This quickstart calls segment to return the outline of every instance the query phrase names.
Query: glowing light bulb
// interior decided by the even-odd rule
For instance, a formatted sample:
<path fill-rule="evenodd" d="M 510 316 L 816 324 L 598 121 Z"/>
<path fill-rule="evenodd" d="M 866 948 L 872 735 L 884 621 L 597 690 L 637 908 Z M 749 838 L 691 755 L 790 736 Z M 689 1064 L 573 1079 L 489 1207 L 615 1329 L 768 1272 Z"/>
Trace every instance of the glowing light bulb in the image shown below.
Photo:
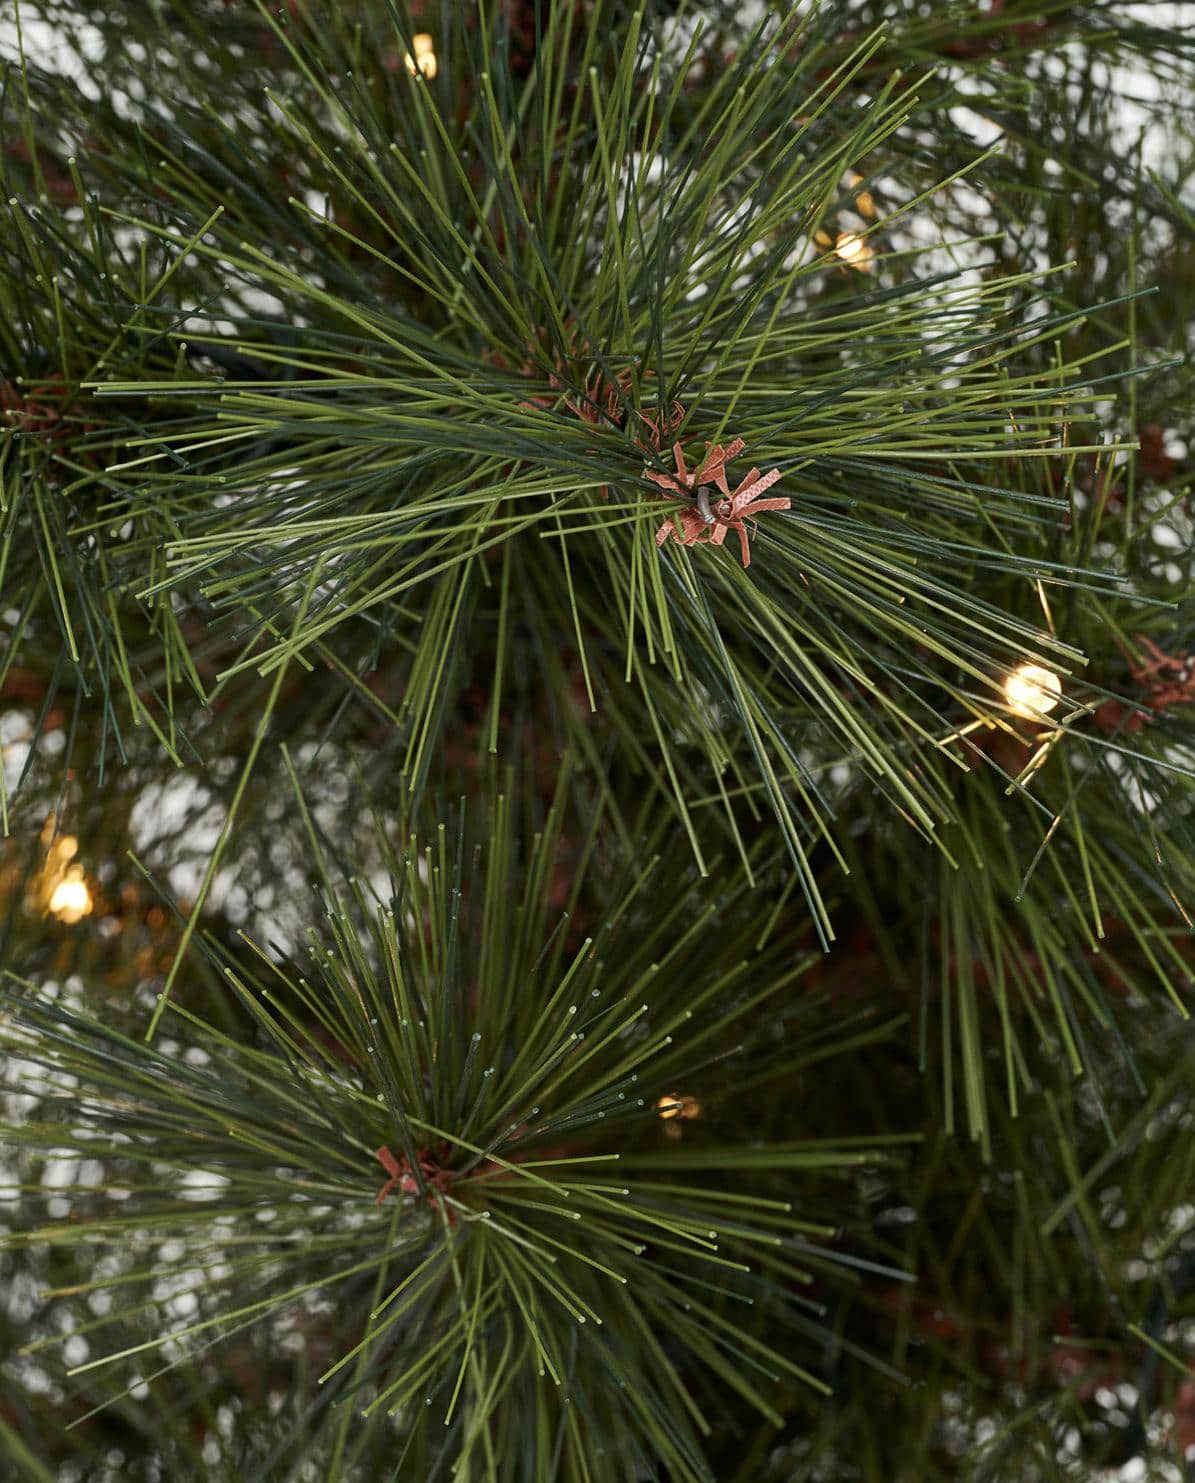
<path fill-rule="evenodd" d="M 863 176 L 852 170 L 848 170 L 846 176 L 847 187 L 855 192 L 854 200 L 856 209 L 864 216 L 873 220 L 877 214 L 874 198 L 869 191 L 856 189 L 862 184 Z"/>
<path fill-rule="evenodd" d="M 1041 720 L 1060 703 L 1062 688 L 1060 677 L 1045 667 L 1030 663 L 1022 663 L 1005 678 L 1003 689 L 1006 705 L 1015 715 L 1026 720 Z"/>
<path fill-rule="evenodd" d="M 76 923 L 93 910 L 93 902 L 83 866 L 73 860 L 79 849 L 78 839 L 72 835 L 53 836 L 55 821 L 51 816 L 42 832 L 42 840 L 47 846 L 46 860 L 33 884 L 31 904 L 69 925 Z"/>
<path fill-rule="evenodd" d="M 430 80 L 437 75 L 438 65 L 433 38 L 429 33 L 416 33 L 413 38 L 414 53 L 408 52 L 405 58 L 407 69 L 412 76 L 420 74 Z"/>
<path fill-rule="evenodd" d="M 59 921 L 72 926 L 92 911 L 92 897 L 81 867 L 74 864 L 54 887 L 49 898 L 48 909 Z"/>
<path fill-rule="evenodd" d="M 658 1114 L 664 1121 L 679 1118 L 690 1120 L 700 1116 L 701 1108 L 696 1098 L 686 1094 L 669 1094 L 657 1099 L 656 1106 Z"/>
<path fill-rule="evenodd" d="M 835 240 L 834 247 L 835 253 L 843 262 L 859 271 L 866 272 L 874 255 L 871 246 L 856 232 L 845 232 L 838 235 Z"/>

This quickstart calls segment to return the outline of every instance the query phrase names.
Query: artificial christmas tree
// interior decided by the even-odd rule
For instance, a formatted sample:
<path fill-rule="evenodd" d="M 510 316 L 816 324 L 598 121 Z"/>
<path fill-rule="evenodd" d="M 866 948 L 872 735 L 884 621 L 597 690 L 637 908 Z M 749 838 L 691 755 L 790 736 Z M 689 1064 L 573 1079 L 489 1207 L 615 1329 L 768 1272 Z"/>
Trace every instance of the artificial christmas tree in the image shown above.
<path fill-rule="evenodd" d="M 1181 1478 L 1192 1431 L 1190 1128 L 1195 638 L 1191 607 L 1192 48 L 1179 5 L 986 4 L 315 0 L 25 4 L 4 13 L 0 516 L 4 1135 L 2 1451 L 14 1476 L 41 1479 L 994 1479 Z"/>

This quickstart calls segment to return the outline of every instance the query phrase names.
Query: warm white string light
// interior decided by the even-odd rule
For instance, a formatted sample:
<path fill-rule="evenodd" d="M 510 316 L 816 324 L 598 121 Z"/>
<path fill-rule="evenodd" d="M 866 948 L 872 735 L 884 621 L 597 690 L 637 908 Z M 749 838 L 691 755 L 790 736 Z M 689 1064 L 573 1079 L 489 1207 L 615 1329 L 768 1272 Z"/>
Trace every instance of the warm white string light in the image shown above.
<path fill-rule="evenodd" d="M 1013 714 L 1025 720 L 1041 721 L 1060 703 L 1062 691 L 1061 680 L 1057 674 L 1043 666 L 1027 662 L 1018 666 L 1005 679 L 1003 689 L 1005 703 Z"/>
<path fill-rule="evenodd" d="M 701 1108 L 696 1098 L 687 1094 L 668 1094 L 658 1099 L 656 1105 L 659 1116 L 666 1120 L 681 1118 L 688 1120 L 696 1118 L 700 1115 Z"/>
<path fill-rule="evenodd" d="M 92 897 L 81 866 L 73 864 L 51 892 L 47 909 L 60 921 L 68 925 L 74 925 L 92 912 Z"/>
<path fill-rule="evenodd" d="M 428 33 L 416 33 L 413 37 L 413 51 L 406 54 L 406 67 L 412 76 L 420 74 L 430 80 L 437 75 L 438 63 L 434 48 L 434 38 Z"/>
<path fill-rule="evenodd" d="M 859 213 L 869 219 L 875 219 L 877 215 L 877 208 L 873 197 L 870 191 L 857 189 L 862 183 L 864 177 L 852 170 L 848 170 L 846 176 L 846 182 L 849 188 L 855 192 L 854 199 L 854 204 Z"/>
<path fill-rule="evenodd" d="M 848 266 L 862 272 L 869 271 L 871 261 L 874 255 L 873 250 L 860 234 L 855 232 L 844 232 L 837 235 L 834 244 L 835 254 Z"/>
<path fill-rule="evenodd" d="M 94 903 L 83 866 L 75 860 L 79 848 L 77 837 L 68 834 L 50 838 L 53 824 L 51 819 L 43 832 L 43 840 L 48 840 L 46 860 L 35 882 L 36 898 L 42 909 L 67 925 L 74 925 L 92 912 Z"/>

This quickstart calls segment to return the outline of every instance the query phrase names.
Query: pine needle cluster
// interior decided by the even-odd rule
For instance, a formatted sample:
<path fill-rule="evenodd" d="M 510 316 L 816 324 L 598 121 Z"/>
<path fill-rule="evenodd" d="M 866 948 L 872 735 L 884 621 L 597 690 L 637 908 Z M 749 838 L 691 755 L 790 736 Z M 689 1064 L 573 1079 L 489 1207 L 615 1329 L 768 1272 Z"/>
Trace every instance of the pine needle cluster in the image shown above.
<path fill-rule="evenodd" d="M 9 1285 L 0 1452 L 30 1478 L 345 1479 L 1077 1479 L 1128 1461 L 1168 1471 L 1192 1436 L 1187 1100 L 1195 884 L 1190 331 L 1195 295 L 1191 40 L 1170 7 L 1036 0 L 774 3 L 487 0 L 135 0 L 125 5 L 28 0 L 0 12 L 0 747 L 0 1034 L 6 1155 L 0 1281 Z"/>

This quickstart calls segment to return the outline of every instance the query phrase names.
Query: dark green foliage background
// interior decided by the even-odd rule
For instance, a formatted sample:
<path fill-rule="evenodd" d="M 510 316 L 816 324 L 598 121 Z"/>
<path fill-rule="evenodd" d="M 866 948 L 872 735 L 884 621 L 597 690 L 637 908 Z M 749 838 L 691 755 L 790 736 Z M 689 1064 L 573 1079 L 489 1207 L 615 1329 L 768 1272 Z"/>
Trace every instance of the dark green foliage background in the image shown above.
<path fill-rule="evenodd" d="M 5 844 L 0 869 L 5 1191 L 0 1210 L 0 1452 L 17 1478 L 883 1480 L 1183 1479 L 1195 1430 L 1192 1138 L 1193 705 L 1150 688 L 1147 640 L 1175 660 L 1195 652 L 1191 509 L 1195 231 L 1190 7 L 1114 3 L 486 3 L 0 0 L 4 211 L 0 231 L 0 698 Z M 668 507 L 644 475 L 741 437 L 731 479 L 775 467 L 792 509 L 759 517 L 746 570 L 736 548 L 654 543 Z M 37 886 L 53 833 L 76 837 L 95 909 L 69 926 L 47 914 Z M 1026 660 L 1059 672 L 1065 698 L 1046 726 L 1009 714 L 1002 682 Z M 447 1179 L 377 1203 L 380 1143 L 411 1161 L 432 1149 Z M 424 1260 L 436 1278 L 379 1331 L 378 1302 Z M 434 38 L 436 76 L 414 77 L 404 61 L 418 31 Z M 840 231 L 865 234 L 866 272 L 833 251 Z M 696 1119 L 659 1116 L 680 1095 L 700 1103 Z"/>

